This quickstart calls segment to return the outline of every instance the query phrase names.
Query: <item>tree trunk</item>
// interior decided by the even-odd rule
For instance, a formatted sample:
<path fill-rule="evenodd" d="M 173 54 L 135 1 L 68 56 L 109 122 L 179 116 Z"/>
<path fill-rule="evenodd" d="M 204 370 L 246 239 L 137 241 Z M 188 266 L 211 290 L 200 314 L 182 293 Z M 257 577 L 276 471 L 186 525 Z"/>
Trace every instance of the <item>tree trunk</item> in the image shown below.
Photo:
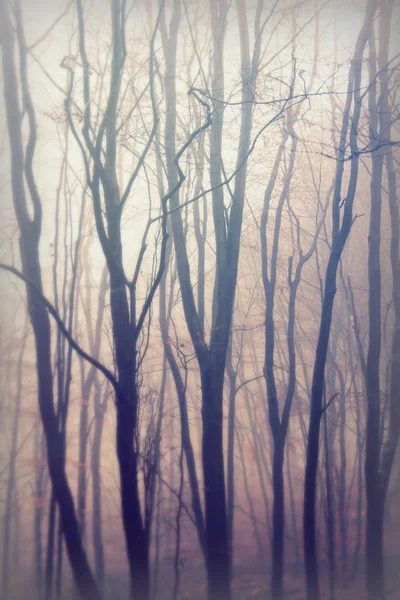
<path fill-rule="evenodd" d="M 101 402 L 101 390 L 97 378 L 95 378 L 94 387 L 94 408 L 95 414 L 93 442 L 91 459 L 92 471 L 92 538 L 96 579 L 101 590 L 104 585 L 105 570 L 104 561 L 104 551 L 102 535 L 102 509 L 101 486 L 101 474 L 100 467 L 101 445 L 104 419 L 106 408 L 106 392 L 104 396 L 103 402 Z"/>
<path fill-rule="evenodd" d="M 243 442 L 240 435 L 238 435 L 237 440 L 237 444 L 239 452 L 240 460 L 242 468 L 244 487 L 249 507 L 249 513 L 252 524 L 255 537 L 257 545 L 258 553 L 260 563 L 260 567 L 264 570 L 266 566 L 263 546 L 261 537 L 258 526 L 258 522 L 255 514 L 253 498 L 251 493 L 249 484 L 245 458 L 244 457 L 243 446 Z"/>
<path fill-rule="evenodd" d="M 200 495 L 195 459 L 191 438 L 186 393 L 186 386 L 183 380 L 178 364 L 171 346 L 169 335 L 169 324 L 171 316 L 173 297 L 173 286 L 171 285 L 169 304 L 167 310 L 166 293 L 166 280 L 167 272 L 166 270 L 160 284 L 160 327 L 163 339 L 165 356 L 172 374 L 178 399 L 180 419 L 181 433 L 181 441 L 185 456 L 188 473 L 192 499 L 192 507 L 200 546 L 205 558 L 206 550 L 205 527 Z M 168 264 L 171 251 L 171 247 L 168 243 L 166 262 Z M 162 389 L 165 389 L 164 374 L 163 372 L 163 385 Z"/>
<path fill-rule="evenodd" d="M 269 467 L 264 452 L 264 445 L 260 439 L 257 429 L 257 422 L 254 417 L 255 411 L 255 405 L 253 402 L 253 411 L 250 405 L 248 388 L 245 386 L 244 391 L 245 404 L 252 434 L 252 442 L 257 470 L 260 483 L 261 493 L 264 501 L 265 517 L 265 521 L 269 538 L 272 539 L 271 514 L 269 499 L 267 493 L 267 484 L 265 480 L 265 475 L 272 486 L 272 479 Z"/>
<path fill-rule="evenodd" d="M 130 598 L 137 600 L 147 600 L 149 596 L 149 558 L 147 537 L 143 525 L 140 505 L 138 485 L 138 462 L 137 453 L 138 449 L 134 448 L 134 439 L 137 404 L 138 400 L 132 381 L 129 386 L 132 391 L 128 396 L 118 398 L 117 423 L 117 450 L 121 487 L 121 506 L 129 566 L 131 587 Z M 128 365 L 129 377 L 133 377 L 135 371 L 132 365 Z M 122 372 L 119 379 L 124 379 Z"/>
<path fill-rule="evenodd" d="M 285 527 L 284 512 L 284 480 L 283 473 L 284 451 L 284 441 L 277 436 L 274 440 L 273 473 L 273 525 L 272 548 L 272 578 L 271 582 L 272 596 L 275 600 L 283 600 L 283 579 L 284 557 L 284 531 Z"/>
<path fill-rule="evenodd" d="M 330 453 L 331 443 L 330 445 L 326 408 L 326 394 L 324 391 L 324 408 L 323 421 L 324 439 L 325 471 L 326 497 L 326 521 L 328 548 L 329 581 L 330 599 L 334 600 L 335 596 L 336 575 L 335 552 L 335 511 L 333 503 L 331 469 L 330 460 L 331 458 Z"/>
<path fill-rule="evenodd" d="M 34 527 L 34 553 L 35 575 L 37 595 L 38 600 L 41 600 L 43 596 L 43 556 L 42 533 L 42 525 L 44 508 L 45 490 L 44 471 L 45 473 L 45 446 L 44 439 L 40 425 L 40 421 L 37 422 L 35 436 L 35 490 L 36 498 L 41 500 L 40 505 L 37 501 L 35 504 Z"/>
<path fill-rule="evenodd" d="M 224 373 L 224 360 L 216 369 L 212 363 L 202 376 L 202 411 L 203 429 L 202 450 L 206 521 L 207 537 L 207 552 L 206 552 L 209 600 L 228 600 L 230 596 L 230 560 L 227 543 L 227 528 L 224 466 L 223 445 L 223 408 L 222 404 Z"/>
<path fill-rule="evenodd" d="M 237 373 L 233 367 L 232 360 L 232 336 L 230 336 L 226 366 L 227 368 L 229 384 L 228 401 L 228 423 L 227 464 L 227 517 L 229 554 L 231 559 L 231 571 L 233 564 L 233 546 L 234 524 L 234 452 L 235 430 L 235 413 L 236 385 Z"/>
<path fill-rule="evenodd" d="M 294 495 L 294 491 L 292 475 L 291 466 L 291 457 L 290 444 L 286 444 L 286 451 L 287 473 L 288 484 L 290 501 L 290 505 L 292 521 L 293 538 L 295 547 L 295 575 L 297 578 L 300 562 L 300 550 L 298 542 L 297 520 L 295 500 Z"/>
<path fill-rule="evenodd" d="M 346 587 L 348 583 L 348 538 L 347 531 L 346 496 L 346 480 L 347 464 L 345 431 L 346 427 L 346 408 L 345 385 L 343 374 L 335 361 L 334 367 L 338 375 L 340 386 L 339 409 L 339 439 L 340 459 L 338 501 L 340 535 L 342 572 L 342 587 Z"/>
<path fill-rule="evenodd" d="M 336 276 L 338 261 L 337 253 L 332 253 L 329 258 L 326 276 L 325 291 L 321 319 L 321 324 L 314 368 L 311 399 L 311 407 L 307 443 L 306 464 L 304 490 L 304 505 L 303 524 L 305 564 L 308 600 L 319 600 L 319 581 L 315 529 L 316 517 L 315 513 L 316 497 L 316 482 L 318 465 L 319 445 L 320 424 L 322 412 L 322 400 L 324 384 L 324 374 L 332 314 L 333 302 L 336 291 Z"/>
<path fill-rule="evenodd" d="M 87 484 L 87 457 L 89 402 L 91 387 L 91 381 L 89 386 L 87 381 L 84 380 L 84 370 L 81 362 L 81 386 L 82 392 L 80 416 L 79 431 L 79 453 L 78 476 L 77 503 L 77 513 L 82 543 L 85 543 L 86 526 Z"/>
<path fill-rule="evenodd" d="M 57 599 L 60 600 L 62 595 L 62 586 L 63 564 L 63 534 L 61 518 L 59 517 L 58 521 L 57 538 L 57 561 L 56 566 L 55 595 Z"/>
<path fill-rule="evenodd" d="M 52 596 L 55 552 L 54 548 L 55 536 L 56 503 L 53 487 L 51 487 L 50 500 L 50 506 L 48 518 L 47 544 L 46 553 L 45 585 L 45 596 L 46 600 L 51 600 Z"/>

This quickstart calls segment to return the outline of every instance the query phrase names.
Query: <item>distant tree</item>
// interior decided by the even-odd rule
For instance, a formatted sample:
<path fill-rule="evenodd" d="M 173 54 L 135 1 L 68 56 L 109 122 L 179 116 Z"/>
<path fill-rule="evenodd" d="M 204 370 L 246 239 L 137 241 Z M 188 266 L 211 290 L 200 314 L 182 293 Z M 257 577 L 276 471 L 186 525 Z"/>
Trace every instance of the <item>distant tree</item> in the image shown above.
<path fill-rule="evenodd" d="M 10 561 L 12 532 L 13 514 L 16 483 L 16 467 L 21 408 L 22 396 L 23 372 L 23 363 L 26 349 L 26 345 L 28 334 L 28 321 L 25 326 L 18 358 L 15 378 L 17 385 L 15 396 L 15 405 L 11 430 L 11 445 L 9 455 L 9 462 L 7 472 L 7 478 L 6 497 L 4 517 L 3 542 L 3 550 L 1 574 L 1 587 L 2 599 L 7 600 L 11 597 L 10 592 L 9 578 L 11 567 Z"/>

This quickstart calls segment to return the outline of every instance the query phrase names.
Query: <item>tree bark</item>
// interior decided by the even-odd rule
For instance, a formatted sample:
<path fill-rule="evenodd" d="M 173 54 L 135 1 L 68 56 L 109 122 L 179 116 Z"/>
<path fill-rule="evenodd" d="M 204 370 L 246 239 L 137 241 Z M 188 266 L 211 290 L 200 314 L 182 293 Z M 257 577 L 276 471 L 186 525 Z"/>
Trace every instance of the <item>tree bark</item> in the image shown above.
<path fill-rule="evenodd" d="M 366 366 L 366 382 L 367 406 L 365 474 L 367 506 L 366 527 L 366 568 L 368 593 L 371 599 L 379 600 L 383 597 L 384 589 L 383 556 L 383 500 L 380 488 L 379 471 L 381 447 L 380 430 L 381 411 L 380 368 L 381 342 L 381 277 L 380 254 L 382 197 L 383 151 L 372 153 L 372 170 L 370 188 L 370 223 L 368 241 L 368 271 L 369 293 L 368 297 L 369 319 L 369 339 Z M 375 51 L 375 34 L 372 30 L 370 37 L 370 55 L 369 59 L 370 75 L 370 85 L 368 94 L 370 123 L 370 140 L 373 145 L 377 144 L 379 123 L 375 81 L 377 69 L 377 57 Z"/>
<path fill-rule="evenodd" d="M 326 521 L 328 548 L 329 581 L 330 599 L 335 600 L 336 572 L 335 547 L 335 511 L 333 502 L 332 485 L 331 464 L 330 466 L 331 458 L 330 453 L 331 445 L 330 443 L 327 419 L 328 417 L 326 409 L 326 394 L 324 390 L 324 405 L 323 424 L 325 465 L 326 505 Z"/>

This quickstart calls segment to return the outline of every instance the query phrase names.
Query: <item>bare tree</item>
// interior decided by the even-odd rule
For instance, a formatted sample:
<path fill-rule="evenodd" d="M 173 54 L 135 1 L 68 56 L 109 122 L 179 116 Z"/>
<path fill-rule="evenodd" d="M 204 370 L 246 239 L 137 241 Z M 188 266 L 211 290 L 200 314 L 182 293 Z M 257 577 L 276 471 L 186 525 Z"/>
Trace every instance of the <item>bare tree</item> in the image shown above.
<path fill-rule="evenodd" d="M 223 449 L 223 393 L 226 359 L 232 318 L 237 277 L 246 175 L 246 164 L 249 151 L 252 120 L 252 108 L 251 101 L 259 65 L 260 35 L 258 35 L 251 64 L 245 4 L 241 1 L 237 3 L 241 49 L 242 101 L 240 139 L 236 167 L 235 183 L 229 217 L 225 213 L 223 186 L 222 143 L 222 132 L 224 105 L 224 43 L 228 6 L 227 2 L 210 3 L 211 27 L 213 46 L 212 81 L 210 94 L 212 101 L 212 118 L 210 148 L 210 176 L 216 255 L 216 274 L 210 344 L 206 345 L 201 303 L 196 307 L 191 280 L 188 253 L 184 237 L 178 193 L 171 198 L 172 213 L 171 217 L 181 294 L 186 321 L 199 365 L 202 391 L 202 415 L 203 433 L 202 444 L 203 474 L 205 490 L 205 515 L 208 591 L 210 599 L 230 598 L 230 570 L 231 560 L 229 556 Z M 165 54 L 166 125 L 165 130 L 168 180 L 171 189 L 178 178 L 173 159 L 175 151 L 176 121 L 176 90 L 174 77 L 176 70 L 176 38 L 181 4 L 177 0 L 168 38 L 168 50 Z"/>
<path fill-rule="evenodd" d="M 304 496 L 303 531 L 307 593 L 309 600 L 318 600 L 320 595 L 317 557 L 315 508 L 316 502 L 316 481 L 318 465 L 320 425 L 323 412 L 322 405 L 325 367 L 328 348 L 334 299 L 336 291 L 336 277 L 339 260 L 351 229 L 353 218 L 353 206 L 357 183 L 359 158 L 357 138 L 362 99 L 360 90 L 363 52 L 367 43 L 372 22 L 376 9 L 376 3 L 371 0 L 367 3 L 365 19 L 357 39 L 349 74 L 346 103 L 344 107 L 339 147 L 337 153 L 337 162 L 335 184 L 332 205 L 332 237 L 330 253 L 325 275 L 323 303 L 313 373 L 310 413 L 308 432 Z M 345 198 L 342 202 L 342 185 L 348 134 L 350 138 L 351 162 L 350 175 Z M 350 120 L 350 109 L 353 102 L 353 113 Z"/>
<path fill-rule="evenodd" d="M 4 93 L 11 152 L 12 185 L 14 206 L 20 232 L 20 246 L 23 274 L 42 292 L 42 279 L 39 254 L 42 216 L 42 204 L 36 185 L 33 169 L 33 162 L 37 136 L 35 114 L 30 94 L 27 73 L 27 54 L 23 38 L 20 4 L 16 3 L 16 16 L 19 33 L 20 73 L 19 73 L 24 111 L 21 111 L 18 95 L 18 79 L 15 62 L 14 37 L 7 4 L 4 0 L 0 5 L 1 37 L 4 79 Z M 93 599 L 98 598 L 99 594 L 82 545 L 71 492 L 66 478 L 62 437 L 59 432 L 53 401 L 51 353 L 51 336 L 49 316 L 46 307 L 34 287 L 28 284 L 26 288 L 29 313 L 35 338 L 37 362 L 38 392 L 39 405 L 47 446 L 47 452 L 50 475 L 59 508 L 69 558 L 77 586 L 83 597 Z M 28 119 L 29 133 L 28 144 L 24 146 L 22 134 L 22 120 L 25 113 Z M 33 210 L 33 218 L 28 211 L 28 198 L 25 189 L 25 180 Z"/>
<path fill-rule="evenodd" d="M 137 310 L 137 289 L 141 266 L 146 249 L 148 232 L 154 220 L 150 217 L 144 232 L 142 243 L 132 278 L 128 279 L 124 271 L 122 245 L 121 220 L 124 208 L 155 137 L 159 119 L 154 89 L 155 80 L 154 47 L 160 16 L 159 12 L 150 42 L 148 87 L 152 114 L 152 122 L 147 141 L 124 190 L 120 190 L 117 180 L 118 108 L 123 81 L 123 74 L 127 55 L 126 40 L 127 9 L 125 0 L 113 0 L 111 7 L 112 35 L 111 75 L 107 95 L 107 101 L 104 113 L 98 116 L 100 122 L 96 130 L 91 108 L 90 67 L 86 46 L 85 25 L 82 1 L 77 0 L 77 9 L 79 29 L 79 52 L 83 67 L 83 90 L 84 102 L 82 135 L 76 129 L 71 110 L 72 97 L 75 73 L 71 72 L 70 87 L 66 103 L 68 119 L 85 164 L 87 183 L 91 192 L 97 232 L 106 261 L 110 279 L 110 299 L 117 374 L 117 451 L 121 483 L 121 504 L 131 583 L 131 597 L 147 598 L 149 594 L 149 557 L 148 532 L 142 518 L 138 480 L 139 470 L 139 449 L 136 444 L 138 428 L 138 409 L 140 396 L 138 373 L 142 360 L 138 357 L 139 343 L 152 301 L 161 279 L 165 263 L 167 237 L 166 226 L 168 201 L 183 183 L 185 177 L 181 170 L 175 183 L 161 200 L 161 245 L 156 273 L 149 287 L 141 311 Z M 208 126 L 208 121 L 198 129 L 194 131 L 173 158 L 174 164 L 179 167 L 179 159 L 196 136 Z"/>

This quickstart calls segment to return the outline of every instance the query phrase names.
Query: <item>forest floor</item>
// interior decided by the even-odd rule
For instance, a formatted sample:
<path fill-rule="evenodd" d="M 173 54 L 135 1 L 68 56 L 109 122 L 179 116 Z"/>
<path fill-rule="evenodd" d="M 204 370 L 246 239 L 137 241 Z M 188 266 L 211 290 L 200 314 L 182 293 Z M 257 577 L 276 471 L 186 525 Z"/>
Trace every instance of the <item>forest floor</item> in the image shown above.
<path fill-rule="evenodd" d="M 232 590 L 232 600 L 270 600 L 269 583 L 269 577 L 261 575 L 259 565 L 237 565 L 235 569 Z M 191 565 L 184 563 L 180 568 L 180 581 L 179 592 L 176 600 L 206 600 L 205 572 L 202 565 Z M 356 580 L 350 585 L 346 587 L 342 585 L 339 571 L 337 575 L 337 585 L 335 591 L 335 600 L 367 600 L 362 562 L 362 557 L 360 557 L 360 567 Z M 400 554 L 393 554 L 386 558 L 387 600 L 400 600 Z M 295 574 L 295 569 L 288 566 L 285 575 L 285 600 L 306 600 L 303 575 L 300 567 Z M 174 600 L 174 569 L 169 560 L 160 564 L 157 600 Z M 128 596 L 128 581 L 125 575 L 108 573 L 104 600 L 126 600 Z M 32 582 L 28 583 L 27 579 L 22 576 L 18 582 L 14 585 L 10 595 L 10 600 L 19 600 L 34 599 L 36 595 L 32 591 Z M 79 600 L 69 575 L 66 573 L 61 600 Z M 326 574 L 321 572 L 321 600 L 326 600 L 330 598 Z"/>

